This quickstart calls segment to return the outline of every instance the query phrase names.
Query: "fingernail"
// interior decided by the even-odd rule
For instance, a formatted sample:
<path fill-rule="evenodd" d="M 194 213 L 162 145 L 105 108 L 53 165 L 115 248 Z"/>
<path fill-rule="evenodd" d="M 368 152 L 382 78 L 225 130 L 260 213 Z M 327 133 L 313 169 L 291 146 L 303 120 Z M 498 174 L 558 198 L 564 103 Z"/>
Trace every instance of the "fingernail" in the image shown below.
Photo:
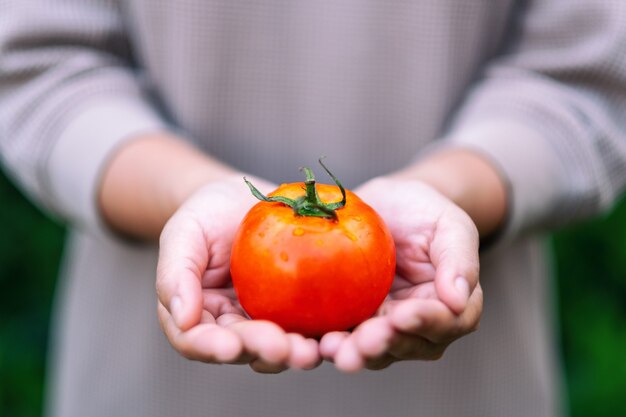
<path fill-rule="evenodd" d="M 182 315 L 182 302 L 179 296 L 174 296 L 171 301 L 170 304 L 170 312 L 172 316 L 174 321 L 178 327 L 181 327 Z"/>
<path fill-rule="evenodd" d="M 469 285 L 467 281 L 464 277 L 459 276 L 455 280 L 455 286 L 458 293 L 462 298 L 463 302 L 466 303 L 469 298 Z"/>

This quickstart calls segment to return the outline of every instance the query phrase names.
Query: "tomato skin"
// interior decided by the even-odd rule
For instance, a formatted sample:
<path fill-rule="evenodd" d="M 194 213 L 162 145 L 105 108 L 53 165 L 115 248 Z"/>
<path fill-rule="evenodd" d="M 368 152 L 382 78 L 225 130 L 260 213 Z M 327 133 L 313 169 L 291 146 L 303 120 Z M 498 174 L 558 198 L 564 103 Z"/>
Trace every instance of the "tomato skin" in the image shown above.
<path fill-rule="evenodd" d="M 337 220 L 295 215 L 293 209 L 280 203 L 259 201 L 245 216 L 235 237 L 231 255 L 231 274 L 234 287 L 242 306 L 251 318 L 269 320 L 279 324 L 284 330 L 314 337 L 332 331 L 350 329 L 373 315 L 389 292 L 395 271 L 395 248 L 391 234 L 378 214 L 354 194 L 346 190 L 347 198 L 345 206 L 336 211 Z M 304 183 L 282 184 L 273 194 L 295 199 L 303 194 Z M 341 200 L 341 195 L 337 187 L 318 183 L 317 188 L 321 200 L 326 203 Z"/>

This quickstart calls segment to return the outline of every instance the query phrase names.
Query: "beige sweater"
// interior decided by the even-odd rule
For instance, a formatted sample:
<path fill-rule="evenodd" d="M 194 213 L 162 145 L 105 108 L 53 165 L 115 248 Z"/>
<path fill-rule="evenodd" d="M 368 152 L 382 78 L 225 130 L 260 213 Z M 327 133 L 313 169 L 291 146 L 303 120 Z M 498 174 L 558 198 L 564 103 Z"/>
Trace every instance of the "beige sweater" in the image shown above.
<path fill-rule="evenodd" d="M 169 0 L 0 0 L 0 152 L 5 167 L 34 199 L 71 224 L 73 231 L 57 302 L 48 404 L 50 416 L 179 416 L 392 417 L 415 416 L 538 417 L 559 415 L 559 367 L 555 351 L 549 275 L 543 249 L 534 232 L 583 218 L 609 207 L 626 183 L 626 2 L 622 0 L 427 0 L 403 1 L 343 0 Z M 156 247 L 125 243 L 107 234 L 98 216 L 94 196 L 103 165 L 116 147 L 140 132 L 173 128 L 209 153 L 245 171 L 278 182 L 298 179 L 296 169 L 325 154 L 349 187 L 409 163 L 430 143 L 473 147 L 493 160 L 511 186 L 511 219 L 498 242 L 483 253 L 481 278 L 486 297 L 481 330 L 453 344 L 441 361 L 396 364 L 389 369 L 346 377 L 327 364 L 311 372 L 288 372 L 275 376 L 258 375 L 243 366 L 216 366 L 186 361 L 170 348 L 156 321 L 154 285 Z"/>

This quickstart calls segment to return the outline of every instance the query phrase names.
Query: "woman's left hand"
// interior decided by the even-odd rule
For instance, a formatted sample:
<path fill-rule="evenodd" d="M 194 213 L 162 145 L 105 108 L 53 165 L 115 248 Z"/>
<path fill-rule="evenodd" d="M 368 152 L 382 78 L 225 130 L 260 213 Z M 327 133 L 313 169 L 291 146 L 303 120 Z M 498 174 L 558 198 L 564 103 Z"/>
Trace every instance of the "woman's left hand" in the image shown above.
<path fill-rule="evenodd" d="M 323 336 L 319 344 L 322 357 L 333 362 L 340 371 L 353 372 L 363 368 L 382 369 L 397 361 L 410 360 L 431 360 L 440 358 L 449 344 L 477 329 L 483 306 L 482 291 L 479 282 L 479 234 L 471 218 L 449 199 L 421 181 L 380 178 L 368 182 L 355 191 L 360 197 L 374 208 L 386 222 L 394 238 L 397 250 L 397 275 L 389 295 L 376 316 L 362 323 L 351 332 L 332 332 Z"/>

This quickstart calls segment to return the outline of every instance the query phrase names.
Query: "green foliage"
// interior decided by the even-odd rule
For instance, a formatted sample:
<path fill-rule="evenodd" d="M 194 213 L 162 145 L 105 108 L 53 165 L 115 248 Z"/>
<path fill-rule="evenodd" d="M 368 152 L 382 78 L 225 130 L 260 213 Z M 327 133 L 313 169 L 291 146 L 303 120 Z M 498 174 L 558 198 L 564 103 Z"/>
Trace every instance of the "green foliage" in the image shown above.
<path fill-rule="evenodd" d="M 554 240 L 557 260 L 563 354 L 566 366 L 567 380 L 572 417 L 603 417 L 626 416 L 626 403 L 623 398 L 626 387 L 626 362 L 623 357 L 626 352 L 626 200 L 622 202 L 607 218 L 599 219 L 558 233 Z"/>
<path fill-rule="evenodd" d="M 45 365 L 45 354 L 47 346 L 49 317 L 56 276 L 62 251 L 63 231 L 61 227 L 50 221 L 24 199 L 14 187 L 0 173 L 0 416 L 28 417 L 41 415 Z"/>
<path fill-rule="evenodd" d="M 623 357 L 626 350 L 626 203 L 622 203 L 608 218 L 598 220 L 558 233 L 553 240 L 557 262 L 563 349 L 567 375 L 568 399 L 573 417 L 610 417 L 626 415 L 626 402 L 622 401 L 626 382 L 626 362 Z M 49 319 L 52 297 L 61 254 L 64 231 L 26 201 L 12 185 L 0 173 L 0 416 L 32 417 L 41 415 Z"/>

